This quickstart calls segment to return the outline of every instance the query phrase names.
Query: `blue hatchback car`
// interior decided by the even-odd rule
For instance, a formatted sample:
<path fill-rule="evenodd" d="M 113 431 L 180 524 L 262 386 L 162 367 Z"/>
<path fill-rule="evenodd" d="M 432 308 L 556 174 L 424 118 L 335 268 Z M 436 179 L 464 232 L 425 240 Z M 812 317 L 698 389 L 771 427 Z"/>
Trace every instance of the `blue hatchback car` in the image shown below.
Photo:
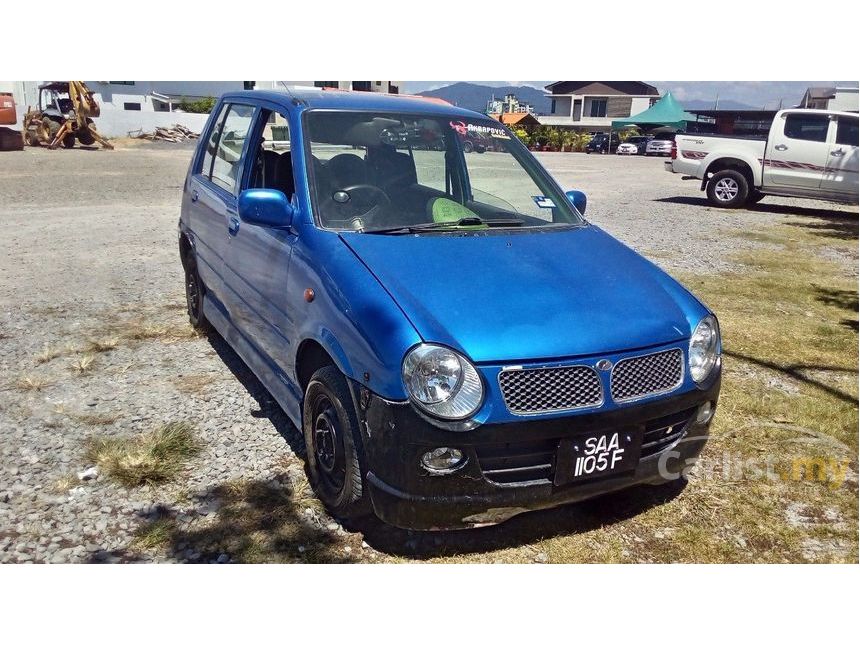
<path fill-rule="evenodd" d="M 661 484 L 678 477 L 702 450 L 718 398 L 721 368 L 719 328 L 713 313 L 668 275 L 585 219 L 585 194 L 564 191 L 507 128 L 483 115 L 420 98 L 295 88 L 282 92 L 236 92 L 221 97 L 203 133 L 185 181 L 179 229 L 179 245 L 191 323 L 199 328 L 214 327 L 251 368 L 305 436 L 308 478 L 331 513 L 342 518 L 373 512 L 385 522 L 411 529 L 452 529 L 497 523 L 526 510 L 552 507 L 639 484 Z M 485 141 L 486 154 L 464 154 L 464 142 Z"/>

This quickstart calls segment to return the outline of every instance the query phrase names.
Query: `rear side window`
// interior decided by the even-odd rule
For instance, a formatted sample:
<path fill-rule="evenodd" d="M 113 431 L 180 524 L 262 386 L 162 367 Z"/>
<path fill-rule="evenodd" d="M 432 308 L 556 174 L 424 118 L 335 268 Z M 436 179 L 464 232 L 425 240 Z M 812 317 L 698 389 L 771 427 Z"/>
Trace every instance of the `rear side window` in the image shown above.
<path fill-rule="evenodd" d="M 229 108 L 224 121 L 215 151 L 210 179 L 213 183 L 233 194 L 238 194 L 238 189 L 241 179 L 241 157 L 252 123 L 255 108 L 247 105 L 233 104 Z"/>
<path fill-rule="evenodd" d="M 838 121 L 836 139 L 836 144 L 841 145 L 858 146 L 858 117 L 839 117 Z"/>
<path fill-rule="evenodd" d="M 223 104 L 219 112 L 206 142 L 206 147 L 199 172 L 208 179 L 211 175 L 213 161 L 220 137 L 225 116 L 230 105 Z"/>
<path fill-rule="evenodd" d="M 830 120 L 827 115 L 817 114 L 802 114 L 794 113 L 788 115 L 785 120 L 784 135 L 789 138 L 818 142 L 825 142 L 827 138 L 827 134 Z"/>

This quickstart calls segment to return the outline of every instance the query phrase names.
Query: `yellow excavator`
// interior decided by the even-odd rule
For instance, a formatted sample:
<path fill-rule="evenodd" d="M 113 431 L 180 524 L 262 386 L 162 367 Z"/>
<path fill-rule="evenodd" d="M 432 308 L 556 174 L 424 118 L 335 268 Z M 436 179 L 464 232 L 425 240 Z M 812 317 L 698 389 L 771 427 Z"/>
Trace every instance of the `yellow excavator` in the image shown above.
<path fill-rule="evenodd" d="M 67 148 L 73 148 L 76 141 L 83 145 L 92 145 L 97 142 L 107 149 L 113 149 L 112 145 L 98 133 L 92 119 L 100 115 L 100 108 L 92 92 L 83 81 L 50 81 L 39 86 L 39 105 L 35 108 L 28 107 L 23 120 L 23 141 L 25 145 L 35 146 L 46 145 L 52 150 L 62 145 Z"/>

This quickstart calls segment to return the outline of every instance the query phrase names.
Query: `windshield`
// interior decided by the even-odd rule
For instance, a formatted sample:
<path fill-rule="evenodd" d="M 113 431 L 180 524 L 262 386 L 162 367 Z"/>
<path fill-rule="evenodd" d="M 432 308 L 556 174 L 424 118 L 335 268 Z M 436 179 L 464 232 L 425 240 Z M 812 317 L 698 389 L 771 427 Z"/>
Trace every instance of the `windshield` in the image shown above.
<path fill-rule="evenodd" d="M 531 155 L 497 122 L 488 120 L 370 112 L 313 110 L 305 115 L 305 135 L 312 162 L 310 187 L 318 224 L 325 228 L 383 233 L 543 227 L 580 224 L 583 220 L 556 185 L 546 175 Z"/>

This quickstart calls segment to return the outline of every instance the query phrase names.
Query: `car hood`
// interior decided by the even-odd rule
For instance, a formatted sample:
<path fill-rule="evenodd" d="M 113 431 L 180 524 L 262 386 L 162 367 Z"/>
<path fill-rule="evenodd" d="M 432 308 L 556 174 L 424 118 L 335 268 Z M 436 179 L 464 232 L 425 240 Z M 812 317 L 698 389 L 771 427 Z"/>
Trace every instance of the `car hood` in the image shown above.
<path fill-rule="evenodd" d="M 390 294 L 424 340 L 454 347 L 476 362 L 499 362 L 563 358 L 615 352 L 669 343 L 689 337 L 692 328 L 707 311 L 695 298 L 657 267 L 593 225 L 559 230 L 484 233 L 403 235 L 344 233 L 340 236 Z"/>

